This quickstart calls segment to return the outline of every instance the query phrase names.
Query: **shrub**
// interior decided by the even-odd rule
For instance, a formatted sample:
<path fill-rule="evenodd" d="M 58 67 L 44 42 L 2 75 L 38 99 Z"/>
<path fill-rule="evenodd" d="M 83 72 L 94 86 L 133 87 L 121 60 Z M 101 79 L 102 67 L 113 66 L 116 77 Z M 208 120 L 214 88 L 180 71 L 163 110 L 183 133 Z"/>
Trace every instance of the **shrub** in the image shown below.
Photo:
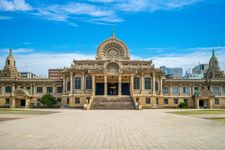
<path fill-rule="evenodd" d="M 182 102 L 177 106 L 182 109 L 188 108 L 188 104 L 183 102 Z"/>
<path fill-rule="evenodd" d="M 54 98 L 56 97 L 54 97 L 50 94 L 48 94 L 44 95 L 41 99 L 41 103 L 44 105 L 46 105 L 50 107 L 54 106 L 57 102 L 58 101 Z"/>

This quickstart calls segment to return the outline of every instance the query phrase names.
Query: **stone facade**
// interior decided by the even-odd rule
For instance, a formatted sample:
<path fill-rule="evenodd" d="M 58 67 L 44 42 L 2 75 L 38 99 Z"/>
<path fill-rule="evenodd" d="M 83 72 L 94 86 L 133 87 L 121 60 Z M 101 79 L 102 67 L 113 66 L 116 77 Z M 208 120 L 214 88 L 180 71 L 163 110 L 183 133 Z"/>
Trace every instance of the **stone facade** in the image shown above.
<path fill-rule="evenodd" d="M 112 103 L 119 104 L 125 106 L 130 99 L 136 109 L 155 108 L 177 108 L 180 102 L 188 103 L 189 108 L 199 108 L 203 107 L 210 108 L 225 108 L 225 80 L 219 68 L 219 63 L 214 53 L 210 61 L 209 74 L 216 71 L 216 76 L 208 76 L 208 78 L 199 80 L 181 79 L 165 79 L 163 73 L 160 69 L 155 67 L 152 61 L 131 60 L 128 48 L 125 43 L 117 39 L 113 33 L 110 38 L 101 43 L 98 47 L 95 60 L 74 60 L 70 68 L 64 68 L 62 74 L 63 78 L 53 79 L 48 78 L 26 79 L 21 78 L 18 76 L 14 58 L 12 57 L 12 50 L 6 60 L 6 64 L 4 69 L 1 73 L 0 82 L 0 107 L 34 107 L 40 105 L 39 101 L 43 95 L 48 93 L 57 98 L 59 102 L 58 105 L 65 107 L 91 109 L 94 103 L 96 108 L 101 108 L 95 105 L 101 105 L 108 100 L 110 101 L 110 109 L 114 106 Z M 14 65 L 10 67 L 9 66 L 8 60 L 13 61 Z"/>

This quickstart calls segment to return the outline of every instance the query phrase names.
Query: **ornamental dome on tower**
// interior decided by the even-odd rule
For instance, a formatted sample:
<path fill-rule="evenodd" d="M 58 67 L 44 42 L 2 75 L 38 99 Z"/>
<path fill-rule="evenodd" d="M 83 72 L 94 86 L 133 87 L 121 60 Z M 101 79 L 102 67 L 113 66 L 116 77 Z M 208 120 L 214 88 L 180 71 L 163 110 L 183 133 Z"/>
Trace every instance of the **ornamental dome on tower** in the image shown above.
<path fill-rule="evenodd" d="M 224 72 L 222 71 L 220 71 L 219 62 L 216 56 L 215 57 L 215 52 L 213 49 L 212 56 L 209 62 L 209 66 L 208 70 L 206 74 L 206 78 L 222 78 L 224 74 Z"/>
<path fill-rule="evenodd" d="M 5 66 L 3 72 L 3 76 L 6 77 L 15 78 L 20 77 L 20 75 L 18 71 L 17 70 L 16 66 L 16 62 L 13 56 L 13 55 L 11 48 L 8 56 L 6 59 L 5 64 Z"/>
<path fill-rule="evenodd" d="M 106 40 L 100 44 L 97 50 L 96 59 L 99 60 L 109 60 L 113 59 L 118 60 L 130 60 L 130 56 L 128 48 L 126 44 L 122 41 L 116 38 L 114 32 L 113 32 L 109 39 Z"/>

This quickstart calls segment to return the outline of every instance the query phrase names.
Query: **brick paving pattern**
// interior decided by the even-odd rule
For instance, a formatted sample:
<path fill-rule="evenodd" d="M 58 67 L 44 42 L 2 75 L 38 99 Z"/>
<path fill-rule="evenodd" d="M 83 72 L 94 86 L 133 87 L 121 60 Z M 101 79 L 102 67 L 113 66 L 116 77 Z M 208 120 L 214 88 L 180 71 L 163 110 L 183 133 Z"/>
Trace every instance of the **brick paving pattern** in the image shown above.
<path fill-rule="evenodd" d="M 29 149 L 27 150 L 34 149 L 86 149 L 94 150 L 103 149 L 125 149 L 162 150 L 180 150 L 184 149 L 189 150 L 221 150 L 225 149 L 225 123 L 202 119 L 165 113 L 166 110 L 95 110 L 88 111 L 80 110 L 58 110 L 61 112 L 53 114 L 37 116 L 29 118 L 0 122 L 0 149 Z"/>

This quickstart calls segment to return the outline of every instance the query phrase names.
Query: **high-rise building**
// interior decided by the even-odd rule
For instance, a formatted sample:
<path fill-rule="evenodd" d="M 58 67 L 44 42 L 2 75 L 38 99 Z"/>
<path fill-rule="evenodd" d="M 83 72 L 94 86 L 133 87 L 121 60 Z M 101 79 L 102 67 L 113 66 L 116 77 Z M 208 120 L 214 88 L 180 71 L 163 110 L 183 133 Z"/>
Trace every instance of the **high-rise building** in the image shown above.
<path fill-rule="evenodd" d="M 39 77 L 34 74 L 35 73 L 29 72 L 20 72 L 21 79 L 22 78 L 37 78 Z"/>
<path fill-rule="evenodd" d="M 182 78 L 183 74 L 183 68 L 169 68 L 165 66 L 161 66 L 160 68 L 162 72 L 163 70 L 163 74 L 164 73 L 166 77 L 175 78 Z"/>
<path fill-rule="evenodd" d="M 200 64 L 198 65 L 192 69 L 192 73 L 195 74 L 205 74 L 207 72 L 209 65 L 207 64 Z"/>
<path fill-rule="evenodd" d="M 63 76 L 62 75 L 63 69 L 49 69 L 48 72 L 48 77 L 51 79 L 62 79 Z"/>

